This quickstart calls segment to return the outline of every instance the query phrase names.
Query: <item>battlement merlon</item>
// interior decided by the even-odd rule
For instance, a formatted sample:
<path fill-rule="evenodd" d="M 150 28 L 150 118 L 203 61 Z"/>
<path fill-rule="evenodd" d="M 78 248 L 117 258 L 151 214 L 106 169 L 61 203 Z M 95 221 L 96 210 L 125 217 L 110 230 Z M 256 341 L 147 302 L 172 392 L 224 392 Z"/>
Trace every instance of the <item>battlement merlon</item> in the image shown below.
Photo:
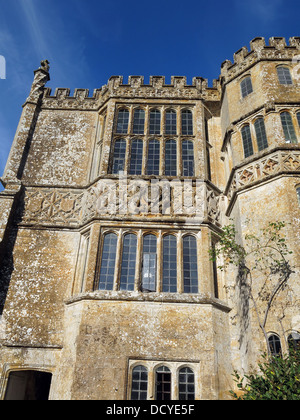
<path fill-rule="evenodd" d="M 291 37 L 289 40 L 289 44 L 288 46 L 284 37 L 273 37 L 269 39 L 269 45 L 266 45 L 265 38 L 261 37 L 255 37 L 250 43 L 250 52 L 247 47 L 243 47 L 234 54 L 234 59 L 233 63 L 229 60 L 224 61 L 221 66 L 221 80 L 223 85 L 229 82 L 258 62 L 262 60 L 272 60 L 287 61 L 292 60 L 295 55 L 300 55 L 300 37 Z"/>

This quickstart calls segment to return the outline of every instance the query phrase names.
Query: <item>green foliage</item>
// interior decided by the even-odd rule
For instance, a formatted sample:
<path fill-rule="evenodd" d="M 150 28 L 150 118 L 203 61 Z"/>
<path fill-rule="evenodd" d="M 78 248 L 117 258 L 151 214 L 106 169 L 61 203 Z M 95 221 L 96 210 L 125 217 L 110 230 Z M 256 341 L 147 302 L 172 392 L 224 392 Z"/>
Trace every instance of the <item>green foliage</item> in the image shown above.
<path fill-rule="evenodd" d="M 237 393 L 233 391 L 229 391 L 235 400 L 300 400 L 300 350 L 291 350 L 289 355 L 285 357 L 273 357 L 269 358 L 265 355 L 263 355 L 263 362 L 259 364 L 260 374 L 254 374 L 247 375 L 243 378 L 235 372 L 234 379 L 240 392 Z"/>

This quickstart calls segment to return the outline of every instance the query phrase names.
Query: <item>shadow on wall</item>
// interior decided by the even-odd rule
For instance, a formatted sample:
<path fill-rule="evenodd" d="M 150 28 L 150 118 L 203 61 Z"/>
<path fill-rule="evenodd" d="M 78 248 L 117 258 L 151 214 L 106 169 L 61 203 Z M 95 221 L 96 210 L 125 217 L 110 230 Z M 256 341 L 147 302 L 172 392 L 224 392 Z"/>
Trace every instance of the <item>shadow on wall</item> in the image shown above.
<path fill-rule="evenodd" d="M 10 215 L 2 242 L 0 244 L 0 315 L 2 315 L 6 299 L 11 278 L 12 274 L 14 270 L 14 265 L 13 252 L 16 240 L 18 233 L 18 226 L 22 219 L 24 208 L 24 198 L 25 192 L 22 187 L 16 198 L 12 207 Z"/>

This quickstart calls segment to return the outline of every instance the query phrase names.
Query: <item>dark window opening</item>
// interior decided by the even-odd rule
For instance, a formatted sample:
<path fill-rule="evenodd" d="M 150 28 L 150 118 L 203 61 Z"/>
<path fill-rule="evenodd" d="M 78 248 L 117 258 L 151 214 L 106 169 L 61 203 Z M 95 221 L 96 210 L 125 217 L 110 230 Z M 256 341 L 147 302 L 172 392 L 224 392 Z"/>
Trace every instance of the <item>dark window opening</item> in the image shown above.
<path fill-rule="evenodd" d="M 168 368 L 163 366 L 156 371 L 156 400 L 171 400 L 171 372 Z"/>
<path fill-rule="evenodd" d="M 51 373 L 36 371 L 26 370 L 24 371 L 14 371 L 9 374 L 8 382 L 5 396 L 4 400 L 32 400 L 37 401 L 39 400 L 44 401 L 48 400 L 50 390 L 52 375 Z"/>

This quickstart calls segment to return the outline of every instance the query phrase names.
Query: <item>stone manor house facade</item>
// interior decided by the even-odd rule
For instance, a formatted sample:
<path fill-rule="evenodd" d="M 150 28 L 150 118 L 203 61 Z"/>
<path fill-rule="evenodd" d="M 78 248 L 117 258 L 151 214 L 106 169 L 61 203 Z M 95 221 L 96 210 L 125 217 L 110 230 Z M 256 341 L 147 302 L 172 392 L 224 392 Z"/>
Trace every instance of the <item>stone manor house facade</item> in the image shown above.
<path fill-rule="evenodd" d="M 88 90 L 59 88 L 53 94 L 46 84 L 50 79 L 48 62 L 44 60 L 35 72 L 31 90 L 25 104 L 2 180 L 5 189 L 0 194 L 0 399 L 190 400 L 227 399 L 233 386 L 232 371 L 247 372 L 267 346 L 251 306 L 246 314 L 243 310 L 234 268 L 222 272 L 210 259 L 209 250 L 216 244 L 221 227 L 233 221 L 241 243 L 250 226 L 257 235 L 271 221 L 285 221 L 287 242 L 293 253 L 289 258 L 294 269 L 288 292 L 282 295 L 266 326 L 273 353 L 287 352 L 290 342 L 298 343 L 300 336 L 299 284 L 300 220 L 300 37 L 294 37 L 289 40 L 273 37 L 268 42 L 258 37 L 234 54 L 234 60 L 222 63 L 220 76 L 210 88 L 205 78 L 195 77 L 189 86 L 185 77 L 173 76 L 169 85 L 163 76 L 151 76 L 148 84 L 142 76 L 130 76 L 127 84 L 121 76 L 112 76 L 107 84 L 90 95 Z"/>

